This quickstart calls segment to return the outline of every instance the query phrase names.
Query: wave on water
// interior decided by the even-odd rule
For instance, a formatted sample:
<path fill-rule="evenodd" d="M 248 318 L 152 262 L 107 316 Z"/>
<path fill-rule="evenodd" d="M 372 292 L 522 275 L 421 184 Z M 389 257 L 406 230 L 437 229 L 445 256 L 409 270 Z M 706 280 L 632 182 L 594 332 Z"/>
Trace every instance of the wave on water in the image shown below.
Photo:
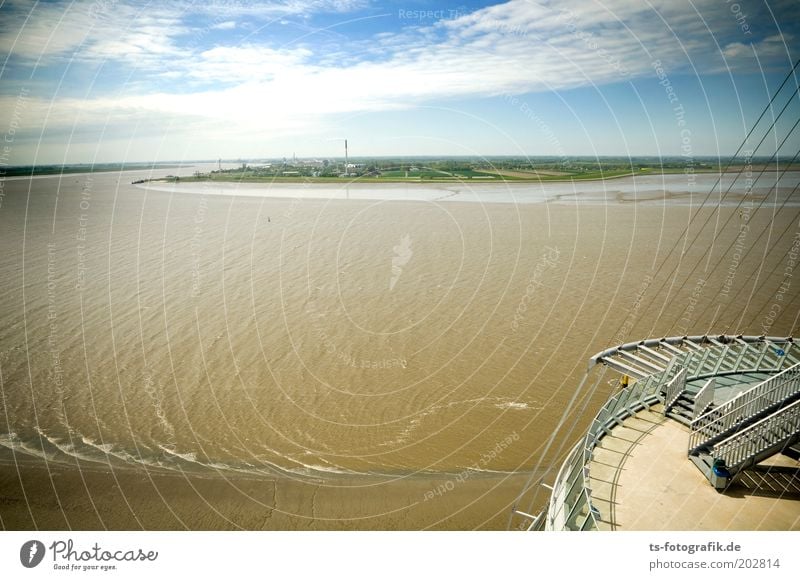
<path fill-rule="evenodd" d="M 342 468 L 338 468 L 330 466 L 326 466 L 311 464 L 305 464 L 303 468 L 298 468 L 289 470 L 296 474 L 312 476 L 321 473 L 341 475 L 376 475 L 369 472 L 366 473 L 353 471 Z"/>
<path fill-rule="evenodd" d="M 172 471 L 181 473 L 246 475 L 264 477 L 274 477 L 282 474 L 288 476 L 307 476 L 338 473 L 355 475 L 356 473 L 341 469 L 293 461 L 299 465 L 295 468 L 285 468 L 261 459 L 258 464 L 249 463 L 235 464 L 200 459 L 197 452 L 192 451 L 182 452 L 164 445 L 158 445 L 158 452 L 143 445 L 138 446 L 137 452 L 129 452 L 109 442 L 99 443 L 88 437 L 73 432 L 63 436 L 54 436 L 35 426 L 36 434 L 26 438 L 20 437 L 16 432 L 0 433 L 0 445 L 13 453 L 36 458 L 51 463 L 75 466 L 76 462 L 86 462 L 105 465 L 111 468 L 139 468 Z"/>
<path fill-rule="evenodd" d="M 398 473 L 358 472 L 328 463 L 324 458 L 317 458 L 328 464 L 306 463 L 292 459 L 299 466 L 294 468 L 281 467 L 261 459 L 259 465 L 244 462 L 240 465 L 214 461 L 202 461 L 196 452 L 181 452 L 163 445 L 158 446 L 159 452 L 138 455 L 122 450 L 110 443 L 98 443 L 85 436 L 56 437 L 36 427 L 37 435 L 23 440 L 16 432 L 0 433 L 0 445 L 15 454 L 33 457 L 51 464 L 75 466 L 83 462 L 102 465 L 112 469 L 133 468 L 180 473 L 184 475 L 248 476 L 253 477 L 273 478 L 277 476 L 318 478 L 326 476 L 361 476 L 396 477 Z M 502 471 L 473 467 L 466 468 L 472 472 L 485 474 L 510 475 L 514 471 Z M 447 474 L 421 470 L 414 473 L 441 476 Z M 140 451 L 150 451 L 141 446 Z"/>
<path fill-rule="evenodd" d="M 528 404 L 524 402 L 520 402 L 512 401 L 513 402 L 499 403 L 495 404 L 494 406 L 499 409 L 506 409 L 527 410 L 532 408 Z"/>
<path fill-rule="evenodd" d="M 255 462 L 243 462 L 235 464 L 201 459 L 196 451 L 180 451 L 169 445 L 158 445 L 158 452 L 140 444 L 136 452 L 129 452 L 112 443 L 95 441 L 70 429 L 67 435 L 57 436 L 47 433 L 39 427 L 34 427 L 36 434 L 24 439 L 14 432 L 0 434 L 0 445 L 14 453 L 41 459 L 49 463 L 75 466 L 77 461 L 103 465 L 113 468 L 137 468 L 172 471 L 184 474 L 242 475 L 273 478 L 280 475 L 302 477 L 318 477 L 328 475 L 366 476 L 382 474 L 371 472 L 357 472 L 329 463 L 323 458 L 316 458 L 328 464 L 308 463 L 289 457 L 284 457 L 298 467 L 279 466 L 261 457 Z"/>
<path fill-rule="evenodd" d="M 12 432 L 10 433 L 0 434 L 0 446 L 8 448 L 13 452 L 18 452 L 27 455 L 46 460 L 55 460 L 55 454 L 48 455 L 48 454 L 34 444 L 27 443 L 18 437 L 16 433 Z"/>
<path fill-rule="evenodd" d="M 483 405 L 490 405 L 497 409 L 521 411 L 541 411 L 544 407 L 535 401 L 529 403 L 503 397 L 479 397 L 432 405 L 409 418 L 409 423 L 393 440 L 380 443 L 379 446 L 386 447 L 392 447 L 409 443 L 412 439 L 412 435 L 420 426 L 424 419 L 440 411 L 461 406 L 477 407 Z"/>

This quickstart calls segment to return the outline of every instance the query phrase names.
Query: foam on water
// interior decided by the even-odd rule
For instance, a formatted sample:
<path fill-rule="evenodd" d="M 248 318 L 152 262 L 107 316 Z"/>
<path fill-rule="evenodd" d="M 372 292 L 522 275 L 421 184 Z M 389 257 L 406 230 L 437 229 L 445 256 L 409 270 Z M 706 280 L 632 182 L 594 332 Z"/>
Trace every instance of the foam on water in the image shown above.
<path fill-rule="evenodd" d="M 47 460 L 55 459 L 55 455 L 46 453 L 40 448 L 38 448 L 23 441 L 17 436 L 17 433 L 10 433 L 0 434 L 0 445 L 10 450 L 15 453 L 20 453 Z"/>
<path fill-rule="evenodd" d="M 503 409 L 507 409 L 526 410 L 531 408 L 527 403 L 521 402 L 515 402 L 511 401 L 513 402 L 498 403 L 494 405 L 496 408 Z"/>

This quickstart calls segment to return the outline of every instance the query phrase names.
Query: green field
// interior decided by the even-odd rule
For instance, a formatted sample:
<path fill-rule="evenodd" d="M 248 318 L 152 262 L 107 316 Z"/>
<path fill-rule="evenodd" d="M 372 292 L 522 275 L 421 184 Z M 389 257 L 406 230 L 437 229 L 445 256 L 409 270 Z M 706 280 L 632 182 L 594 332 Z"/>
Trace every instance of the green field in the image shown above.
<path fill-rule="evenodd" d="M 380 175 L 376 179 L 396 179 L 398 178 L 423 180 L 428 179 L 461 180 L 470 179 L 474 177 L 483 178 L 487 177 L 501 179 L 499 175 L 466 167 L 448 171 L 439 169 L 429 168 L 419 168 L 415 170 L 403 169 L 395 169 L 381 170 Z"/>
<path fill-rule="evenodd" d="M 180 177 L 167 177 L 162 180 L 276 183 L 377 183 L 439 183 L 480 182 L 485 183 L 601 180 L 641 174 L 653 175 L 675 173 L 704 173 L 724 170 L 737 171 L 744 167 L 744 159 L 737 159 L 732 163 L 728 160 L 709 158 L 604 157 L 600 158 L 584 157 L 565 158 L 545 157 L 528 158 L 518 157 L 466 158 L 405 157 L 401 158 L 371 158 L 349 159 L 356 165 L 345 172 L 343 159 L 329 159 L 324 161 L 288 163 L 284 160 L 236 161 L 238 168 L 202 172 L 172 163 L 123 163 L 17 166 L 0 167 L 0 176 L 24 176 L 109 171 L 178 168 Z M 781 160 L 779 169 L 773 159 L 752 159 L 752 169 L 764 168 L 770 170 L 799 169 L 798 164 Z"/>
<path fill-rule="evenodd" d="M 208 181 L 266 183 L 331 183 L 354 182 L 372 183 L 379 182 L 389 183 L 452 182 L 526 182 L 588 180 L 606 179 L 630 175 L 634 173 L 630 168 L 622 168 L 603 170 L 582 170 L 566 172 L 562 175 L 539 175 L 532 173 L 528 176 L 519 175 L 515 176 L 503 175 L 484 169 L 461 167 L 449 171 L 426 167 L 420 167 L 415 170 L 394 168 L 371 171 L 357 176 L 320 175 L 286 174 L 282 171 L 269 172 L 261 170 L 243 169 L 192 175 L 178 178 L 183 182 Z M 170 182 L 176 178 L 168 178 Z"/>
<path fill-rule="evenodd" d="M 499 157 L 487 158 L 455 158 L 411 157 L 405 158 L 351 158 L 350 163 L 356 164 L 345 172 L 343 159 L 335 159 L 316 164 L 261 161 L 262 165 L 247 166 L 244 162 L 240 168 L 195 175 L 190 180 L 309 183 L 374 182 L 424 183 L 437 182 L 544 182 L 611 179 L 631 175 L 692 172 L 697 173 L 723 170 L 729 162 L 714 158 L 603 157 L 599 158 L 585 157 L 563 158 L 542 157 L 532 158 Z M 728 168 L 732 171 L 742 167 L 743 160 L 738 160 Z"/>

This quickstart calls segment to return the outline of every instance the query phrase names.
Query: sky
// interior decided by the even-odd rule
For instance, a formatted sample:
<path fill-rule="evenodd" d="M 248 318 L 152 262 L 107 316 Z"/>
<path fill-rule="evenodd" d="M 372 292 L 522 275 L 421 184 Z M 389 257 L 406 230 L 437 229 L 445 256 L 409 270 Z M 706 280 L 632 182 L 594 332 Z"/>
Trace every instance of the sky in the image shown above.
<path fill-rule="evenodd" d="M 342 140 L 348 138 L 351 156 L 450 155 L 489 156 L 730 155 L 737 149 L 765 105 L 800 55 L 800 8 L 795 0 L 513 0 L 498 3 L 461 0 L 446 2 L 339 0 L 256 2 L 245 0 L 178 0 L 171 2 L 87 0 L 37 2 L 0 0 L 0 132 L 5 132 L 0 161 L 9 165 L 291 157 L 334 157 L 343 155 Z M 761 147 L 769 155 L 789 128 L 780 125 Z M 794 154 L 800 147 L 794 134 L 780 150 Z M 789 91 L 797 87 L 797 77 L 789 80 Z M 795 97 L 788 109 L 800 108 Z"/>

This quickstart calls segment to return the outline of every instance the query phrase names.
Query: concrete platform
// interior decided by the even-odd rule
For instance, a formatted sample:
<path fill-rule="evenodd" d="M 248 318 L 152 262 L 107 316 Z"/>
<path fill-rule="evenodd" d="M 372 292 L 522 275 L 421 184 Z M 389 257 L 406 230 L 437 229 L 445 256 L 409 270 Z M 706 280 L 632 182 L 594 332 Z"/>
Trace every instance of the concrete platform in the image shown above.
<path fill-rule="evenodd" d="M 640 412 L 602 439 L 589 465 L 589 482 L 593 505 L 601 512 L 601 530 L 800 530 L 800 462 L 778 455 L 763 463 L 722 493 L 717 492 L 687 456 L 688 428 L 663 416 L 657 409 Z"/>

